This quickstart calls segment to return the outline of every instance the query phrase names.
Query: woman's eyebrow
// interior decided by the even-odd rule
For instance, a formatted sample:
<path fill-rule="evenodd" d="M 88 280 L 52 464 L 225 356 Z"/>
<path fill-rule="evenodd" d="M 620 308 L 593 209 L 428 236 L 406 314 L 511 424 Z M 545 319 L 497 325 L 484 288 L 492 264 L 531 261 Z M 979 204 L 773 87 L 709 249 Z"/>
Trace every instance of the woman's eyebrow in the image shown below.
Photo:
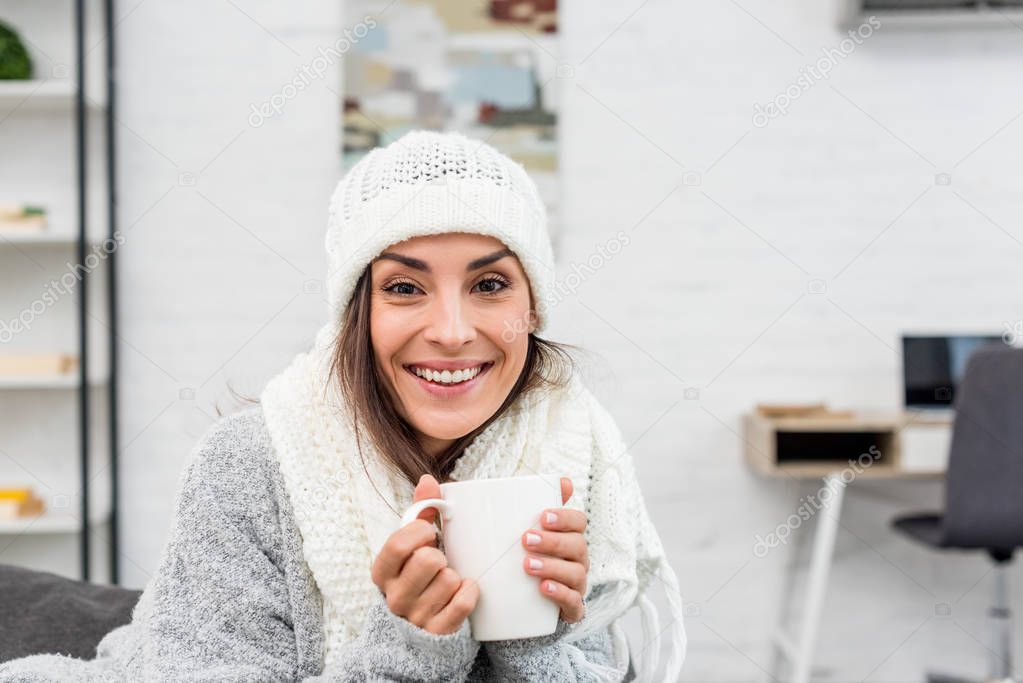
<path fill-rule="evenodd" d="M 466 272 L 470 272 L 490 264 L 507 256 L 513 255 L 513 253 L 510 249 L 505 248 L 470 262 L 466 268 Z"/>
<path fill-rule="evenodd" d="M 415 269 L 429 273 L 433 272 L 425 261 L 395 253 L 389 252 L 384 252 L 377 259 L 386 259 L 393 260 Z M 483 267 L 515 253 L 509 249 L 505 248 L 470 262 L 466 268 L 466 273 Z"/>

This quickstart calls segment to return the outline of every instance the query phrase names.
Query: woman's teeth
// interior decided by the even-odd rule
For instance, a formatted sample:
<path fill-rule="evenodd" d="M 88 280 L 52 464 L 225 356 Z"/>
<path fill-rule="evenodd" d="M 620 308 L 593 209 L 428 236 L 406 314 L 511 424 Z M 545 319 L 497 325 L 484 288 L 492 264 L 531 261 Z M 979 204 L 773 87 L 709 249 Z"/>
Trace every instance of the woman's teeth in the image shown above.
<path fill-rule="evenodd" d="M 473 379 L 482 370 L 483 365 L 472 368 L 462 369 L 452 371 L 446 370 L 442 371 L 438 371 L 414 367 L 412 368 L 416 375 L 429 381 L 442 384 L 456 384 Z"/>

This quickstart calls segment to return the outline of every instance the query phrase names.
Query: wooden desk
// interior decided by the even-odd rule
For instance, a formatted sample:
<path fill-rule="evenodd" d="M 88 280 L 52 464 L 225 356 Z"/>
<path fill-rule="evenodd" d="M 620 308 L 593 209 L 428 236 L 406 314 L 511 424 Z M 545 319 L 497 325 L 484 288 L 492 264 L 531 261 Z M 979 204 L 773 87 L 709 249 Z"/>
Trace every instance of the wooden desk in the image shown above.
<path fill-rule="evenodd" d="M 784 621 L 785 609 L 781 609 L 773 638 L 773 661 L 767 674 L 771 680 L 780 680 L 779 669 L 783 659 L 792 663 L 792 683 L 809 683 L 814 652 L 846 487 L 856 480 L 899 479 L 935 480 L 944 476 L 944 469 L 908 468 L 904 457 L 902 430 L 911 425 L 950 429 L 952 416 L 915 412 L 901 412 L 892 414 L 864 414 L 787 417 L 768 417 L 757 413 L 744 415 L 745 461 L 752 470 L 765 477 L 798 479 L 802 484 L 820 479 L 821 506 L 815 513 L 816 520 L 803 617 L 798 627 L 798 640 L 790 636 Z M 830 495 L 823 501 L 825 489 Z"/>
<path fill-rule="evenodd" d="M 745 460 L 752 469 L 766 476 L 806 479 L 818 479 L 851 467 L 857 470 L 855 478 L 931 478 L 944 476 L 944 469 L 910 469 L 903 461 L 902 430 L 910 426 L 930 426 L 943 429 L 950 428 L 952 417 L 932 415 L 920 412 L 900 412 L 885 414 L 860 413 L 850 416 L 816 416 L 775 418 L 754 414 L 744 415 Z M 862 456 L 867 465 L 863 466 L 859 460 Z"/>

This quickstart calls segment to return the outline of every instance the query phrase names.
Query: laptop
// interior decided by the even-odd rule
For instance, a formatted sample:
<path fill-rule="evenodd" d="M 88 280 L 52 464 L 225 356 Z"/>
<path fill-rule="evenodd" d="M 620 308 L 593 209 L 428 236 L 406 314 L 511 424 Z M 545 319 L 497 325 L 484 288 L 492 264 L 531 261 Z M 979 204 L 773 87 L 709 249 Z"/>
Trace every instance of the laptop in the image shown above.
<path fill-rule="evenodd" d="M 1003 335 L 994 334 L 936 336 L 902 335 L 904 405 L 907 410 L 949 412 L 953 410 L 956 390 L 961 381 L 969 357 L 976 349 L 989 344 L 1005 344 Z"/>

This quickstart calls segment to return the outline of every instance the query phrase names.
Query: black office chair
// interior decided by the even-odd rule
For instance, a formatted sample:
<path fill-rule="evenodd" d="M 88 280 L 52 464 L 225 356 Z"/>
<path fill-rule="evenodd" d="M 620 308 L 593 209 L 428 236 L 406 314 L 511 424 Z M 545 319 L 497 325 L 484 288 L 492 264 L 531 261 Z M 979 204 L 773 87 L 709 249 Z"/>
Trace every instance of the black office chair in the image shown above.
<path fill-rule="evenodd" d="M 985 550 L 995 563 L 993 601 L 989 614 L 995 641 L 988 646 L 992 652 L 988 681 L 1012 683 L 1010 615 L 1006 572 L 1015 550 L 1023 545 L 1023 350 L 996 345 L 979 349 L 969 357 L 962 381 L 955 394 L 955 415 L 947 475 L 944 513 L 904 516 L 892 521 L 896 529 L 933 548 Z M 966 679 L 928 674 L 928 683 L 974 683 Z"/>

